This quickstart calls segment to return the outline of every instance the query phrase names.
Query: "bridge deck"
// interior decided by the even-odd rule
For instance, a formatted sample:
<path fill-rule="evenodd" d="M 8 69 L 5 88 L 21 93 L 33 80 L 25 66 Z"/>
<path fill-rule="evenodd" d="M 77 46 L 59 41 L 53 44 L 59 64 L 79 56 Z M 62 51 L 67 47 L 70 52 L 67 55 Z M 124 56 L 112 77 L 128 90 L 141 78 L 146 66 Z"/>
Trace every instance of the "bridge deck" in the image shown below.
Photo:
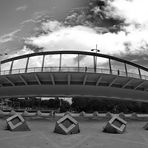
<path fill-rule="evenodd" d="M 61 72 L 43 72 L 31 71 L 27 73 L 18 73 L 14 74 L 2 75 L 0 77 L 0 86 L 2 87 L 13 86 L 32 85 L 88 85 L 101 86 L 114 87 L 119 88 L 132 89 L 136 90 L 147 91 L 148 89 L 148 82 L 147 80 L 131 77 L 130 76 L 126 77 L 121 75 L 113 74 L 107 74 L 107 70 L 105 74 L 103 70 L 102 73 L 97 73 L 86 71 L 88 72 L 76 72 L 68 71 L 67 68 L 64 72 L 64 70 L 61 70 Z"/>
<path fill-rule="evenodd" d="M 129 77 L 126 77 L 115 75 L 99 73 L 81 72 L 33 72 L 29 73 L 24 73 L 5 75 L 1 75 L 0 78 L 0 98 L 12 97 L 16 97 L 39 96 L 79 96 L 96 97 L 101 96 L 111 98 L 123 99 L 127 100 L 131 100 L 148 101 L 147 99 L 148 93 L 148 81 L 146 80 Z"/>

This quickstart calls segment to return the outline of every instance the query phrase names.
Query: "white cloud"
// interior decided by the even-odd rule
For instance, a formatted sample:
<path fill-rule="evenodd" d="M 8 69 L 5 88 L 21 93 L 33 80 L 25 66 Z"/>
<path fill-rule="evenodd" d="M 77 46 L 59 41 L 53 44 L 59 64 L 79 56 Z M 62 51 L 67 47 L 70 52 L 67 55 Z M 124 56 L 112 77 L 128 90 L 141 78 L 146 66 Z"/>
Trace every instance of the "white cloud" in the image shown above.
<path fill-rule="evenodd" d="M 50 20 L 48 15 L 47 17 L 41 17 L 41 24 L 40 29 L 46 32 L 46 34 L 41 34 L 37 37 L 30 37 L 25 34 L 31 33 L 29 32 L 34 29 L 35 22 L 31 20 L 27 20 L 21 23 L 23 26 L 27 26 L 21 28 L 22 31 L 17 33 L 17 35 L 22 37 L 25 36 L 31 44 L 36 45 L 40 47 L 44 47 L 44 51 L 57 50 L 81 50 L 90 51 L 97 44 L 102 54 L 103 53 L 112 55 L 131 54 L 147 54 L 148 36 L 148 13 L 147 4 L 148 4 L 147 0 L 142 0 L 142 2 L 139 0 L 115 0 L 109 2 L 111 6 L 107 6 L 106 11 L 108 17 L 117 18 L 124 18 L 126 25 L 121 29 L 124 29 L 115 33 L 109 32 L 106 28 L 106 33 L 99 33 L 98 28 L 101 30 L 101 27 L 96 28 L 91 26 L 81 25 L 74 25 L 75 18 L 76 13 L 66 18 L 73 20 L 71 26 L 70 24 L 67 26 L 60 22 L 56 20 Z M 101 9 L 96 7 L 95 13 L 100 13 Z M 36 12 L 35 16 L 36 15 L 42 14 L 46 14 L 46 12 Z M 18 54 L 18 55 L 28 53 L 25 49 L 24 52 Z M 36 19 L 40 18 L 40 16 L 38 17 L 36 16 Z M 9 39 L 7 40 L 11 39 L 11 34 Z M 43 23 L 42 21 L 43 18 Z M 4 42 L 4 37 L 3 40 Z"/>
<path fill-rule="evenodd" d="M 26 5 L 18 7 L 17 6 L 16 11 L 24 11 L 28 8 L 27 7 Z"/>
<path fill-rule="evenodd" d="M 37 11 L 32 14 L 32 18 L 37 19 L 42 18 L 42 17 L 47 15 L 49 12 L 46 10 L 42 11 Z"/>
<path fill-rule="evenodd" d="M 148 11 L 147 7 L 148 5 L 148 1 L 146 0 L 140 0 L 142 1 L 138 0 L 116 0 L 112 2 L 111 1 L 111 6 L 113 6 L 115 8 L 114 13 L 113 15 L 117 15 L 121 17 L 124 17 L 128 23 L 133 23 L 135 22 L 141 24 L 148 23 L 148 15 L 147 17 Z"/>
<path fill-rule="evenodd" d="M 25 20 L 19 24 L 24 25 L 27 23 L 34 22 L 35 24 L 35 20 L 31 19 L 27 19 L 29 20 Z"/>
<path fill-rule="evenodd" d="M 60 23 L 51 22 L 47 24 L 46 25 L 54 32 L 50 32 L 46 35 L 42 35 L 38 37 L 34 37 L 30 38 L 30 43 L 31 43 L 40 47 L 44 47 L 46 51 L 47 50 L 56 50 L 60 49 L 67 50 L 71 49 L 76 50 L 85 50 L 90 51 L 92 47 L 93 49 L 97 43 L 98 45 L 99 50 L 100 49 L 102 53 L 109 54 L 115 54 L 126 53 L 127 51 L 124 45 L 125 42 L 131 42 L 131 47 L 133 47 L 129 52 L 134 54 L 140 52 L 141 49 L 138 49 L 138 48 L 143 40 L 147 38 L 148 34 L 140 31 L 141 30 L 136 30 L 136 32 L 133 32 L 127 35 L 124 31 L 121 31 L 117 33 L 110 33 L 110 32 L 103 34 L 99 34 L 92 28 L 91 28 L 84 26 L 65 27 L 60 24 Z"/>
<path fill-rule="evenodd" d="M 14 36 L 15 38 L 16 33 L 17 33 L 21 30 L 19 29 L 18 29 L 14 31 L 9 33 L 2 36 L 0 36 L 0 43 L 3 43 L 13 40 Z"/>
<path fill-rule="evenodd" d="M 95 28 L 87 27 L 83 25 L 79 26 L 68 27 L 64 26 L 59 22 L 55 21 L 50 21 L 43 23 L 42 29 L 48 32 L 48 34 L 35 38 L 31 38 L 33 44 L 40 46 L 38 47 L 43 47 L 47 50 L 51 50 L 64 49 L 66 50 L 71 49 L 82 50 L 86 50 L 90 51 L 91 48 L 95 47 L 96 43 L 100 49 L 102 53 L 109 54 L 115 54 L 120 55 L 120 53 L 129 54 L 138 54 L 142 52 L 146 53 L 147 51 L 145 48 L 148 43 L 148 15 L 147 17 L 148 11 L 147 6 L 148 2 L 147 0 L 143 0 L 142 2 L 138 0 L 133 0 L 129 1 L 125 0 L 116 0 L 114 1 L 109 1 L 110 5 L 106 7 L 106 13 L 108 13 L 108 17 L 119 18 L 124 18 L 127 25 L 123 27 L 123 31 L 119 31 L 118 33 L 114 33 L 110 32 L 102 34 L 97 32 Z M 125 47 L 125 43 L 130 43 L 129 50 Z M 75 12 L 72 16 L 70 17 L 75 17 Z M 98 13 L 97 9 L 95 13 Z M 100 8 L 99 11 L 100 13 Z"/>
<path fill-rule="evenodd" d="M 44 32 L 49 32 L 49 31 L 53 32 L 58 30 L 62 28 L 64 28 L 63 25 L 63 24 L 56 20 L 52 20 L 54 21 L 43 22 L 41 28 L 42 26 L 42 30 L 46 31 Z"/>

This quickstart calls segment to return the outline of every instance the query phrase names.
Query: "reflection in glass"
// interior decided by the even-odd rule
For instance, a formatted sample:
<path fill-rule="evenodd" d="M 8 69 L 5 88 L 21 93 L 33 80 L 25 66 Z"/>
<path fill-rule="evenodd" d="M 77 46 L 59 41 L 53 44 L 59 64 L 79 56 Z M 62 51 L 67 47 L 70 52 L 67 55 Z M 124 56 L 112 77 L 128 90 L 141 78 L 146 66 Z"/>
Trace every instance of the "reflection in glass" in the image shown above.
<path fill-rule="evenodd" d="M 142 79 L 144 79 L 148 80 L 148 72 L 141 69 L 140 70 L 140 71 Z"/>
<path fill-rule="evenodd" d="M 38 67 L 42 67 L 42 64 L 43 56 L 34 56 L 29 58 L 28 68 Z"/>
<path fill-rule="evenodd" d="M 10 69 L 11 65 L 11 62 L 6 62 L 8 63 L 1 64 L 1 74 L 9 74 Z"/>
<path fill-rule="evenodd" d="M 77 54 L 64 54 L 66 55 L 63 54 L 62 56 L 61 67 L 78 67 L 78 61 Z"/>
<path fill-rule="evenodd" d="M 42 63 L 43 59 L 43 56 L 32 56 L 34 57 L 30 57 L 29 60 L 28 65 L 27 72 L 41 72 Z"/>
<path fill-rule="evenodd" d="M 27 58 L 22 58 L 24 59 L 14 60 L 14 61 L 12 69 L 12 72 L 13 74 L 18 72 L 18 68 L 19 69 L 19 73 L 21 73 L 25 72 L 26 65 L 27 61 Z M 16 72 L 15 73 L 15 71 L 16 71 Z"/>
<path fill-rule="evenodd" d="M 114 74 L 122 76 L 126 76 L 125 67 L 124 63 L 122 62 L 117 61 L 113 60 L 111 60 L 112 74 Z"/>
<path fill-rule="evenodd" d="M 79 55 L 79 59 L 80 67 L 92 67 L 93 68 L 94 67 L 94 63 L 93 56 L 81 55 Z"/>
<path fill-rule="evenodd" d="M 138 68 L 128 64 L 126 64 L 127 66 L 128 77 L 140 78 Z"/>
<path fill-rule="evenodd" d="M 81 67 L 85 68 L 85 72 L 94 72 L 94 60 L 93 56 L 81 55 L 79 55 L 79 63 L 80 67 Z"/>
<path fill-rule="evenodd" d="M 60 58 L 60 54 L 56 54 L 54 55 L 47 55 L 45 56 L 44 67 L 59 67 Z"/>
<path fill-rule="evenodd" d="M 97 62 L 96 67 L 97 67 L 96 72 L 101 73 L 109 73 L 109 62 L 108 58 L 96 57 L 96 64 Z"/>

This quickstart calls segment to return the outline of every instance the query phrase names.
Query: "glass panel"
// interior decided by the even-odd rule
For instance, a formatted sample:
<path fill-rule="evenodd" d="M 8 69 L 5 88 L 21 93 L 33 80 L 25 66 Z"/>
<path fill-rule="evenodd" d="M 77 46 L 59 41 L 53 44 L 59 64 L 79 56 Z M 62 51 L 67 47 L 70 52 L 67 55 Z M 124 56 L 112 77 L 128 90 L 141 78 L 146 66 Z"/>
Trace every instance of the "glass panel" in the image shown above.
<path fill-rule="evenodd" d="M 28 58 L 24 58 L 24 59 L 15 60 L 13 64 L 12 72 L 12 74 L 14 70 L 15 72 L 15 69 L 19 69 L 19 72 L 22 72 L 20 73 L 25 72 L 26 65 L 27 59 Z"/>
<path fill-rule="evenodd" d="M 118 61 L 112 60 L 111 61 L 112 73 L 116 75 L 125 76 L 126 76 L 125 67 L 124 63 Z"/>
<path fill-rule="evenodd" d="M 1 69 L 2 71 L 6 70 L 10 70 L 11 62 L 9 62 L 7 63 L 1 64 Z"/>
<path fill-rule="evenodd" d="M 100 68 L 98 67 L 103 68 L 107 68 L 106 66 L 107 64 L 109 69 L 108 59 L 107 58 L 97 57 L 96 56 L 97 60 L 97 67 Z"/>
<path fill-rule="evenodd" d="M 62 60 L 61 67 L 78 67 L 78 58 L 77 54 L 62 54 Z"/>
<path fill-rule="evenodd" d="M 11 66 L 11 62 L 6 62 L 8 63 L 1 64 L 1 74 L 9 74 L 9 71 Z"/>
<path fill-rule="evenodd" d="M 81 67 L 90 67 L 94 68 L 94 63 L 93 56 L 81 55 L 79 55 L 80 68 Z"/>
<path fill-rule="evenodd" d="M 127 69 L 128 75 L 129 77 L 140 78 L 138 68 L 131 65 L 127 64 Z"/>
<path fill-rule="evenodd" d="M 42 64 L 43 56 L 32 56 L 34 57 L 30 57 L 29 60 L 27 72 L 40 72 L 41 70 Z"/>
<path fill-rule="evenodd" d="M 80 67 L 84 68 L 83 69 L 83 71 L 88 72 L 94 72 L 94 60 L 93 56 L 83 55 L 79 55 L 79 63 Z M 81 70 L 81 68 L 79 69 Z"/>
<path fill-rule="evenodd" d="M 42 67 L 42 64 L 43 56 L 34 56 L 29 58 L 28 68 L 37 67 Z"/>
<path fill-rule="evenodd" d="M 97 72 L 100 73 L 109 73 L 110 72 L 109 69 L 109 59 L 101 57 L 96 57 L 97 67 Z"/>
<path fill-rule="evenodd" d="M 61 54 L 56 54 L 54 55 L 47 55 L 45 56 L 44 67 L 59 67 L 60 55 Z"/>
<path fill-rule="evenodd" d="M 140 70 L 142 78 L 143 79 L 144 79 L 148 80 L 148 72 L 141 69 Z"/>

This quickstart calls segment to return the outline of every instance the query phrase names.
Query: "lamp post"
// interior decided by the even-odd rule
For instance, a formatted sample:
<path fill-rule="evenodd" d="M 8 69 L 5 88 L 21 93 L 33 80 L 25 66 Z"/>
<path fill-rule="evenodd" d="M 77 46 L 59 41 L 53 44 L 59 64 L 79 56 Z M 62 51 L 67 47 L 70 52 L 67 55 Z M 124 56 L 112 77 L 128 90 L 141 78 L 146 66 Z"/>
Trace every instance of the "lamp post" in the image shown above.
<path fill-rule="evenodd" d="M 97 64 L 97 56 L 94 56 L 94 72 L 96 72 Z M 97 43 L 96 45 L 96 49 L 91 49 L 91 51 L 95 51 L 93 52 L 97 53 L 101 51 L 97 49 Z"/>

